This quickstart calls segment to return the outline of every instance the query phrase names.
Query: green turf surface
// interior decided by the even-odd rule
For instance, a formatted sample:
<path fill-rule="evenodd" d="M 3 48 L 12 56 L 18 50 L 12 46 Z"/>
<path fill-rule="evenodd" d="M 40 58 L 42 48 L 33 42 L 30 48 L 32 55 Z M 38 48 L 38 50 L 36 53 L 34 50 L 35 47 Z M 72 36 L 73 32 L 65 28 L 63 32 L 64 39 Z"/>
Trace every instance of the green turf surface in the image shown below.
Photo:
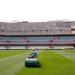
<path fill-rule="evenodd" d="M 0 75 L 75 75 L 75 60 L 74 62 L 75 58 L 75 54 L 69 52 L 62 50 L 64 51 L 60 50 L 62 51 L 58 50 L 57 51 L 55 50 L 44 50 L 40 51 L 38 58 L 41 64 L 41 67 L 37 68 L 28 68 L 24 66 L 25 58 L 24 60 L 25 56 L 31 51 L 23 51 L 25 50 L 21 51 L 23 50 L 19 51 L 21 50 L 14 51 L 10 50 L 12 51 L 6 51 L 8 52 L 4 51 L 3 55 L 0 51 L 0 58 L 1 56 L 0 63 Z M 7 55 L 4 55 L 5 54 Z"/>
<path fill-rule="evenodd" d="M 25 53 L 29 51 L 26 50 L 0 50 L 0 58 L 2 58 L 12 56 Z"/>
<path fill-rule="evenodd" d="M 75 50 L 64 50 L 71 53 L 74 53 L 75 55 Z"/>
<path fill-rule="evenodd" d="M 75 75 L 75 63 L 69 59 L 59 54 L 52 51 L 42 51 L 39 56 L 39 59 L 41 63 L 41 68 L 28 68 L 24 67 L 16 74 L 19 75 Z"/>
<path fill-rule="evenodd" d="M 26 54 L 29 53 L 29 51 L 24 51 L 24 50 L 14 50 L 14 51 L 13 50 L 10 50 L 10 51 L 1 51 L 1 53 L 0 53 L 1 55 L 0 56 L 1 56 L 1 58 L 0 58 L 0 75 L 15 75 L 17 71 L 18 72 L 24 66 L 24 58 Z M 2 53 L 4 54 L 2 55 Z M 3 57 L 2 57 L 3 56 Z"/>
<path fill-rule="evenodd" d="M 67 58 L 73 62 L 75 62 L 75 54 L 72 52 L 67 51 L 63 50 L 55 50 L 53 51 L 59 54 L 60 54 L 66 58 Z"/>

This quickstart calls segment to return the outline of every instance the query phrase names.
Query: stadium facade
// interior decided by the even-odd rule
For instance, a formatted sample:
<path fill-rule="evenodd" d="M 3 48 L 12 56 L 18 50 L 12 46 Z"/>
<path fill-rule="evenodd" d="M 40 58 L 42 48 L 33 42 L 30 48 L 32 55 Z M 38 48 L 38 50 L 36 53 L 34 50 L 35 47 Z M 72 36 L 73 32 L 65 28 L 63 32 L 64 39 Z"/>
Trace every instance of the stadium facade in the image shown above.
<path fill-rule="evenodd" d="M 23 48 L 21 49 L 30 48 L 47 48 L 45 49 L 54 48 L 74 48 L 75 46 L 75 21 L 50 21 L 48 22 L 20 22 L 14 23 L 0 22 L 0 49 L 9 49 L 7 48 L 12 49 L 13 47 L 13 49 L 17 48 L 16 49 L 20 48 L 19 49 Z"/>

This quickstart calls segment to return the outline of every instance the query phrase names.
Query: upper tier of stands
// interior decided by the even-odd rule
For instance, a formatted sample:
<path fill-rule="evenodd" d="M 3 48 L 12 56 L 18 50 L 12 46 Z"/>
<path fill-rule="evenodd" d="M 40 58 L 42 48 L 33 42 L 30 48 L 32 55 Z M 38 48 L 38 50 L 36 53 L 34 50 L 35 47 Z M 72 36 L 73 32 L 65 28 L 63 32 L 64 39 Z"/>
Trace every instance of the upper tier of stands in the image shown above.
<path fill-rule="evenodd" d="M 72 26 L 74 26 L 75 25 L 75 21 L 65 21 L 67 22 L 63 21 L 52 21 L 50 22 L 24 22 L 10 23 L 0 22 L 0 35 L 50 35 L 63 34 L 72 34 Z M 73 30 L 74 32 L 74 29 Z"/>

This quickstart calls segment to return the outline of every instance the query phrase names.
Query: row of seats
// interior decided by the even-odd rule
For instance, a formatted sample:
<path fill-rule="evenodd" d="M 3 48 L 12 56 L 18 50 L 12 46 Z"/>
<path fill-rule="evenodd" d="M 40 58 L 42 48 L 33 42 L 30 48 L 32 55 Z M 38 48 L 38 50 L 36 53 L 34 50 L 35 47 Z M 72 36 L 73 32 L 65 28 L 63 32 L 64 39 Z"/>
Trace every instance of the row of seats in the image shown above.
<path fill-rule="evenodd" d="M 0 23 L 0 31 L 5 32 L 3 31 L 7 32 L 5 31 L 10 32 L 26 32 L 31 31 L 29 32 L 33 31 L 32 32 L 36 31 L 34 32 L 39 31 L 43 31 L 41 32 L 46 31 L 48 32 L 49 31 L 53 32 L 51 31 L 56 31 L 60 32 L 64 31 L 67 32 L 65 31 L 69 32 L 70 31 L 71 33 L 71 23 L 65 22 L 66 23 L 62 22 L 32 22 L 28 23 Z"/>
<path fill-rule="evenodd" d="M 75 40 L 75 36 L 38 36 L 32 37 L 34 36 L 26 37 L 8 37 L 0 36 L 0 40 L 15 41 L 21 41 L 34 40 Z"/>
<path fill-rule="evenodd" d="M 59 36 L 61 37 L 56 36 L 56 37 L 51 36 L 47 36 L 33 37 L 2 37 L 1 35 L 0 40 L 0 44 L 45 44 L 54 43 L 52 44 L 56 43 L 55 44 L 61 43 L 65 43 L 70 44 L 71 43 L 75 43 L 75 36 Z"/>
<path fill-rule="evenodd" d="M 4 41 L 5 42 L 1 41 L 0 40 L 0 45 L 10 44 L 8 45 L 12 44 L 16 45 L 17 44 L 21 44 L 19 45 L 24 44 L 26 45 L 27 44 L 75 44 L 75 41 L 31 41 L 27 42 L 17 41 L 8 41 L 10 42 Z"/>

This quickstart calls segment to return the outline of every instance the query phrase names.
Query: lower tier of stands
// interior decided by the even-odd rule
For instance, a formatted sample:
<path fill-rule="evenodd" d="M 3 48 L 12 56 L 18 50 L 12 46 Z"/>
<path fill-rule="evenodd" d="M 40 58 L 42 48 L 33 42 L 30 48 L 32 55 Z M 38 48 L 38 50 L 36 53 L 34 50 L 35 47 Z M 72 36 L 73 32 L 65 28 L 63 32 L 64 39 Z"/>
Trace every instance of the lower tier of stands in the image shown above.
<path fill-rule="evenodd" d="M 16 49 L 20 50 L 18 49 L 22 50 L 20 49 L 37 49 L 35 48 L 40 49 L 68 49 L 66 48 L 70 49 L 68 48 L 73 49 L 74 47 L 72 45 L 68 46 L 69 45 L 63 46 L 64 45 L 60 46 L 0 46 L 0 50 L 4 50 L 8 49 L 12 50 Z"/>
<path fill-rule="evenodd" d="M 17 37 L 11 36 L 12 37 L 6 36 L 0 36 L 0 45 L 18 45 L 16 44 L 21 45 L 35 45 L 33 44 L 38 45 L 36 44 L 41 45 L 46 45 L 44 44 L 48 45 L 51 44 L 49 45 L 53 44 L 51 45 L 60 44 L 75 44 L 75 36 L 25 36 L 27 37 L 21 36 L 15 36 Z"/>

